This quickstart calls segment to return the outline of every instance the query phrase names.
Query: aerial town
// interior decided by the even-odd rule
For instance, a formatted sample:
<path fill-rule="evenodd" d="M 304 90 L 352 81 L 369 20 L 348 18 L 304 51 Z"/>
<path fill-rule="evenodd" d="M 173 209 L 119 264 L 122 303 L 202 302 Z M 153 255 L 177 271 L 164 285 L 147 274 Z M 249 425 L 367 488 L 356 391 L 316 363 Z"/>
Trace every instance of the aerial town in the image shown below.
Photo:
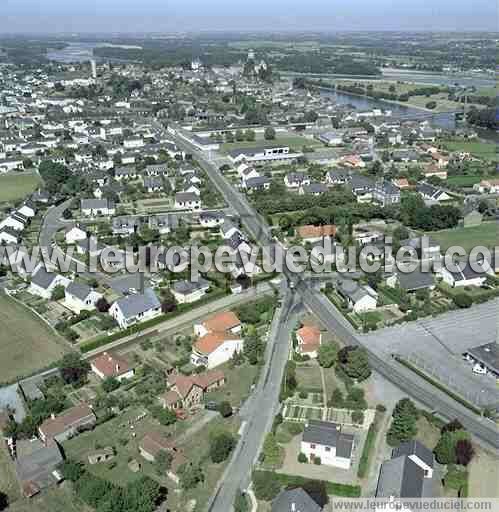
<path fill-rule="evenodd" d="M 399 504 L 399 510 L 414 512 L 405 499 L 477 499 L 499 504 L 499 172 L 495 72 L 496 33 L 433 34 L 431 40 L 414 33 L 401 40 L 400 34 L 265 34 L 62 37 L 10 35 L 0 22 L 0 510 L 19 512 L 329 512 L 337 502 L 369 498 Z M 267 255 L 281 252 L 287 261 L 300 252 L 300 269 L 269 267 Z M 215 259 L 222 251 L 233 260 L 225 272 Z M 201 249 L 216 255 L 202 264 L 192 259 Z"/>

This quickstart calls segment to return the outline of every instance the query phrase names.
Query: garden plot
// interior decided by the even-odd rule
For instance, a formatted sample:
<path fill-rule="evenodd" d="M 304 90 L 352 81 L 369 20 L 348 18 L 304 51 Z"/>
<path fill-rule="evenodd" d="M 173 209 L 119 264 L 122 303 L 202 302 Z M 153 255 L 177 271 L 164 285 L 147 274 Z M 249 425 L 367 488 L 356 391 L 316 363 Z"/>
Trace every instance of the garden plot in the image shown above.
<path fill-rule="evenodd" d="M 305 422 L 308 420 L 322 420 L 323 416 L 323 407 L 317 407 L 311 406 L 292 404 L 286 404 L 283 413 L 283 417 L 286 421 L 290 421 Z"/>

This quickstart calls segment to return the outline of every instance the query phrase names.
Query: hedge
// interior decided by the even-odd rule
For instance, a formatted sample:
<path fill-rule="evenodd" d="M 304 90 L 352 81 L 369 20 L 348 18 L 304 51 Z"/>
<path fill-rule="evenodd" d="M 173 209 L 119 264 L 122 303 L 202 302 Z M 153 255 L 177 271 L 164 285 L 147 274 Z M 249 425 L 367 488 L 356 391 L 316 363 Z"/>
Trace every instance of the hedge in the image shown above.
<path fill-rule="evenodd" d="M 326 492 L 330 495 L 353 498 L 360 497 L 361 493 L 361 487 L 358 485 L 353 485 L 337 483 L 336 482 L 324 481 L 314 479 L 268 471 L 255 470 L 253 474 L 259 473 L 260 474 L 264 474 L 266 478 L 278 480 L 282 487 L 294 486 L 299 487 L 305 486 L 309 482 L 323 482 L 326 488 Z"/>
<path fill-rule="evenodd" d="M 375 443 L 376 437 L 378 430 L 378 414 L 377 412 L 374 420 L 369 427 L 368 431 L 359 463 L 357 474 L 358 478 L 364 478 L 366 475 L 369 468 L 369 459 Z"/>
<path fill-rule="evenodd" d="M 175 310 L 152 319 L 141 323 L 135 324 L 128 328 L 117 332 L 108 336 L 102 336 L 80 346 L 80 352 L 85 353 L 94 350 L 117 340 L 142 331 L 148 328 L 153 327 L 166 321 L 174 318 L 179 315 L 187 312 L 228 294 L 222 290 L 217 290 L 212 292 L 206 297 L 194 303 L 186 304 L 180 304 Z"/>

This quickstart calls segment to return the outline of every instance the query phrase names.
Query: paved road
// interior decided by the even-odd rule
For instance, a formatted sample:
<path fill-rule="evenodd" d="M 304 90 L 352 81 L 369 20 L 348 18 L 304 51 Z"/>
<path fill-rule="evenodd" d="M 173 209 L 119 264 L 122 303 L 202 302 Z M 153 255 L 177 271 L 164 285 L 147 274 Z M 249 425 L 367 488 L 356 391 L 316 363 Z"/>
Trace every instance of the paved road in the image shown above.
<path fill-rule="evenodd" d="M 433 410 L 437 410 L 448 419 L 459 418 L 468 430 L 495 449 L 499 449 L 499 437 L 497 427 L 491 422 L 474 414 L 409 370 L 387 356 L 387 352 L 378 350 L 373 346 L 364 344 L 364 338 L 360 338 L 336 307 L 319 292 L 315 290 L 300 276 L 285 270 L 284 273 L 295 290 L 299 293 L 308 309 L 319 318 L 323 325 L 349 345 L 364 345 L 368 352 L 371 365 L 385 378 L 395 384 L 407 394 Z M 173 137 L 180 148 L 193 154 L 230 206 L 239 213 L 242 223 L 251 236 L 262 245 L 272 246 L 276 243 L 272 238 L 269 228 L 261 217 L 255 213 L 244 197 L 236 191 L 210 160 L 209 156 L 193 147 L 186 139 L 177 135 Z"/>
<path fill-rule="evenodd" d="M 266 435 L 270 431 L 274 417 L 279 409 L 279 395 L 285 366 L 290 348 L 290 334 L 297 320 L 292 294 L 287 293 L 284 298 L 281 307 L 277 311 L 272 324 L 267 345 L 266 362 L 261 372 L 258 384 L 252 395 L 240 412 L 242 418 L 244 431 L 228 466 L 221 480 L 220 484 L 208 505 L 207 510 L 211 512 L 230 512 L 238 489 L 245 489 L 250 485 L 251 472 Z"/>

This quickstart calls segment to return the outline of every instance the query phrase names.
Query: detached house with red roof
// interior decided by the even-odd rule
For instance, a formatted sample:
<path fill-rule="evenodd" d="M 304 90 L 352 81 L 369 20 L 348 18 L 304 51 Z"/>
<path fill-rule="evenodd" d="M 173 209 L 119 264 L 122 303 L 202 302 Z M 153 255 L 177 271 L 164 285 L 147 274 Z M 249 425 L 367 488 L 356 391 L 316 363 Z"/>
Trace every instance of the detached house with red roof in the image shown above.
<path fill-rule="evenodd" d="M 241 333 L 242 325 L 239 319 L 235 313 L 231 311 L 223 311 L 225 312 L 218 313 L 210 317 L 200 324 L 194 324 L 194 330 L 197 336 L 204 336 L 207 334 L 215 332 L 229 332 L 233 334 Z"/>
<path fill-rule="evenodd" d="M 132 378 L 136 371 L 123 359 L 116 355 L 112 355 L 106 352 L 105 352 L 100 355 L 91 361 L 91 369 L 96 375 L 102 379 L 110 378 L 114 378 L 119 381 Z"/>
<path fill-rule="evenodd" d="M 209 369 L 213 368 L 230 360 L 233 356 L 235 352 L 241 352 L 243 348 L 243 340 L 240 336 L 242 325 L 236 314 L 231 311 L 227 311 L 217 314 L 209 318 L 202 323 L 194 325 L 194 331 L 199 337 L 192 347 L 191 362 L 197 366 L 204 366 Z"/>
<path fill-rule="evenodd" d="M 38 430 L 41 440 L 45 443 L 54 440 L 58 442 L 62 442 L 71 438 L 77 435 L 84 430 L 88 430 L 94 427 L 96 422 L 96 418 L 92 409 L 86 404 L 82 404 L 69 409 L 59 416 L 52 415 L 39 426 Z"/>
<path fill-rule="evenodd" d="M 202 403 L 205 393 L 213 391 L 223 386 L 226 382 L 224 373 L 220 371 L 212 371 L 190 376 L 185 376 L 180 374 L 170 376 L 168 380 L 169 390 L 158 398 L 163 407 L 175 410 L 191 408 Z"/>
<path fill-rule="evenodd" d="M 307 355 L 312 358 L 316 358 L 318 354 L 318 350 L 321 344 L 322 340 L 322 335 L 320 329 L 314 326 L 309 325 L 305 325 L 296 331 L 297 345 L 295 349 L 297 353 L 303 355 Z"/>

